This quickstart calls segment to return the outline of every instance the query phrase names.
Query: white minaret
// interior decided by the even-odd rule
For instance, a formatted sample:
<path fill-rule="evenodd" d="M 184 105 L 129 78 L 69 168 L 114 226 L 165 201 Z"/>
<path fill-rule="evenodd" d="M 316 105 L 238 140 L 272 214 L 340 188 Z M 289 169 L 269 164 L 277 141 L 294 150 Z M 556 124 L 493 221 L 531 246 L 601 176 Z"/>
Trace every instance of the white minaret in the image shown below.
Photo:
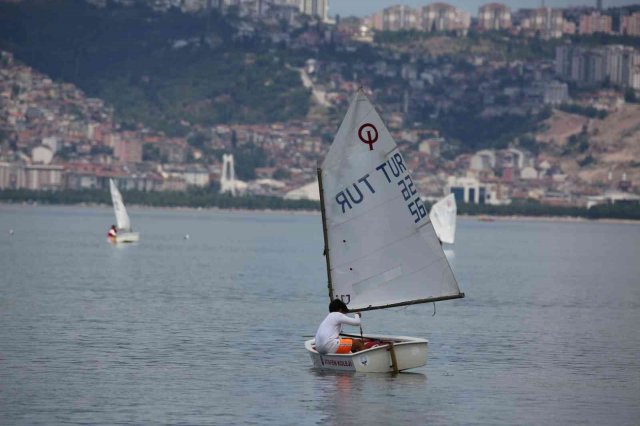
<path fill-rule="evenodd" d="M 235 172 L 233 154 L 223 154 L 223 162 L 222 173 L 220 181 L 220 194 L 230 192 L 232 196 L 236 196 L 236 189 Z"/>

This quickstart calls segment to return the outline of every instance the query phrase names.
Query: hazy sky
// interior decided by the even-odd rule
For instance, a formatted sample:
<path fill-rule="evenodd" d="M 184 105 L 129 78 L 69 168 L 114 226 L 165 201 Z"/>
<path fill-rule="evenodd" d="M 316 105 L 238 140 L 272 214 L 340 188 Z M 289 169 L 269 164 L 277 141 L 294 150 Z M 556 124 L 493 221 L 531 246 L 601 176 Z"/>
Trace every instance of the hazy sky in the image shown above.
<path fill-rule="evenodd" d="M 400 4 L 416 7 L 426 5 L 436 0 L 329 0 L 329 15 L 334 17 L 337 13 L 342 16 L 347 16 L 351 15 L 360 16 L 365 16 L 389 6 Z M 476 15 L 480 5 L 488 3 L 496 0 L 447 0 L 446 2 L 469 12 L 474 16 Z M 585 5 L 592 6 L 596 6 L 596 0 L 546 0 L 546 5 L 553 7 L 563 7 Z M 521 8 L 529 8 L 541 5 L 541 0 L 503 0 L 499 2 L 509 5 L 513 10 Z M 613 7 L 634 4 L 638 4 L 639 0 L 603 0 L 603 7 Z"/>

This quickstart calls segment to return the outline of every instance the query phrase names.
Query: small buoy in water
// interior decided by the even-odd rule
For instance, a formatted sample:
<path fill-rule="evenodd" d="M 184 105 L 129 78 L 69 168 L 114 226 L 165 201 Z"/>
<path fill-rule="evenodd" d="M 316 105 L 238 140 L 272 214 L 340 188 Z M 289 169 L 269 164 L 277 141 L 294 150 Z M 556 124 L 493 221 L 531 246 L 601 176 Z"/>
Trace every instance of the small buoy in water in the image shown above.
<path fill-rule="evenodd" d="M 9 230 L 9 235 L 13 235 L 14 234 L 14 230 L 12 229 Z"/>
<path fill-rule="evenodd" d="M 185 240 L 189 240 L 190 237 L 189 234 L 185 234 L 184 238 Z"/>

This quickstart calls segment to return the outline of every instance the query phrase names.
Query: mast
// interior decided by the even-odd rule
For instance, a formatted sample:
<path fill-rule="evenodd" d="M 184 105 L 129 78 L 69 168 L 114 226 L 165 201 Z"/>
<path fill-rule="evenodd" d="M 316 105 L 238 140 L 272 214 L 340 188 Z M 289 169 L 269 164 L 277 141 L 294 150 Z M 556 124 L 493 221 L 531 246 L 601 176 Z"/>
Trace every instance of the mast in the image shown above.
<path fill-rule="evenodd" d="M 329 254 L 328 233 L 327 228 L 325 208 L 324 193 L 322 179 L 322 169 L 318 167 L 317 170 L 317 174 L 319 187 L 320 199 L 321 212 L 323 229 L 324 245 L 324 253 L 326 264 L 327 275 L 328 281 L 328 286 L 330 301 L 334 300 L 333 299 L 333 290 L 331 274 L 330 258 Z"/>

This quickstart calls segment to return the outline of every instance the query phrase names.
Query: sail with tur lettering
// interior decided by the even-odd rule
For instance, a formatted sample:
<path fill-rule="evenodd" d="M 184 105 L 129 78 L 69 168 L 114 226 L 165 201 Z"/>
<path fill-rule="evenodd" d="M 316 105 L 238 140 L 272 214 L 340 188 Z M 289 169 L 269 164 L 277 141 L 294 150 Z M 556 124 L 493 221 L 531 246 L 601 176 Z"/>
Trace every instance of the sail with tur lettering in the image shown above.
<path fill-rule="evenodd" d="M 112 201 L 116 218 L 117 228 L 121 230 L 130 230 L 131 228 L 130 220 L 128 215 L 120 192 L 112 179 L 110 179 L 110 189 Z"/>
<path fill-rule="evenodd" d="M 457 207 L 454 194 L 450 194 L 434 204 L 429 214 L 430 219 L 440 240 L 444 243 L 453 244 L 455 240 L 456 222 Z"/>
<path fill-rule="evenodd" d="M 464 297 L 455 279 L 405 161 L 391 135 L 372 105 L 360 89 L 351 104 L 322 165 L 321 178 L 331 298 L 341 298 L 351 310 L 365 310 Z"/>

